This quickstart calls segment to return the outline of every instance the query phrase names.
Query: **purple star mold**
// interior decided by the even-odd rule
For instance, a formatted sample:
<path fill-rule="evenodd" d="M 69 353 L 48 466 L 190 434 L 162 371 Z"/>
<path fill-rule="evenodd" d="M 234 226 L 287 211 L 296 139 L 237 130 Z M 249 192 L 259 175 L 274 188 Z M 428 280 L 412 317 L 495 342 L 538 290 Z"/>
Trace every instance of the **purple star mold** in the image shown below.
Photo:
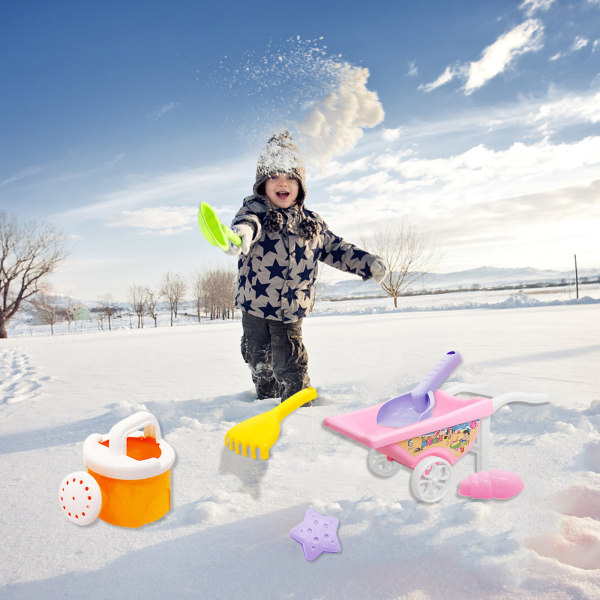
<path fill-rule="evenodd" d="M 324 516 L 310 509 L 305 512 L 304 520 L 290 531 L 290 537 L 302 545 L 306 561 L 312 561 L 323 552 L 340 553 L 340 544 L 337 535 L 337 529 L 340 521 L 334 517 Z"/>

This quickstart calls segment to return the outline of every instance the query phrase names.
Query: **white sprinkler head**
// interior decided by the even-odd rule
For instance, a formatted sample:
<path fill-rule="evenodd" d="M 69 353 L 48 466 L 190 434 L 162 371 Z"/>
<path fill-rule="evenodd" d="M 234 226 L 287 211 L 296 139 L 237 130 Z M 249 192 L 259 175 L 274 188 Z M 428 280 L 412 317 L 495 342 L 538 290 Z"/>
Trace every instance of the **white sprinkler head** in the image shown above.
<path fill-rule="evenodd" d="M 66 476 L 60 484 L 58 497 L 60 505 L 66 517 L 72 522 L 78 525 L 87 525 L 93 522 L 97 517 L 100 511 L 102 503 L 102 496 L 100 488 L 95 478 L 86 471 L 77 471 Z"/>

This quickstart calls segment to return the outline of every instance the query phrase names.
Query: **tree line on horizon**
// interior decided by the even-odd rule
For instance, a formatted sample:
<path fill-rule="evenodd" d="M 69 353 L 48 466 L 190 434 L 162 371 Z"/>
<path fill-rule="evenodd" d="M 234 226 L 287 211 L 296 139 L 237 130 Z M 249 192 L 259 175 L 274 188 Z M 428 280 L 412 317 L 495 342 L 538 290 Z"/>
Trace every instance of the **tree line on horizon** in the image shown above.
<path fill-rule="evenodd" d="M 51 224 L 21 223 L 0 210 L 0 339 L 7 337 L 6 323 L 24 306 L 31 304 L 41 322 L 51 326 L 51 333 L 58 320 L 66 320 L 70 328 L 71 320 L 69 311 L 73 300 L 52 294 L 47 279 L 70 254 L 66 235 L 58 231 Z M 172 327 L 188 291 L 195 304 L 198 321 L 204 315 L 212 320 L 234 318 L 235 312 L 234 300 L 237 289 L 237 272 L 225 269 L 215 269 L 203 272 L 193 274 L 189 287 L 184 276 L 169 272 L 165 273 L 156 289 L 133 283 L 128 291 L 133 314 L 137 315 L 137 328 L 144 328 L 144 318 L 149 316 L 158 327 L 158 306 L 162 299 L 168 304 Z M 363 240 L 364 248 L 382 258 L 387 268 L 387 274 L 381 285 L 384 292 L 392 298 L 396 308 L 398 298 L 405 290 L 432 270 L 439 260 L 436 248 L 418 227 L 403 223 L 382 228 L 370 239 Z M 97 312 L 99 328 L 104 329 L 105 323 L 110 331 L 119 307 L 112 294 L 107 293 L 99 301 L 99 307 L 91 311 Z M 314 287 L 313 305 L 317 297 Z"/>

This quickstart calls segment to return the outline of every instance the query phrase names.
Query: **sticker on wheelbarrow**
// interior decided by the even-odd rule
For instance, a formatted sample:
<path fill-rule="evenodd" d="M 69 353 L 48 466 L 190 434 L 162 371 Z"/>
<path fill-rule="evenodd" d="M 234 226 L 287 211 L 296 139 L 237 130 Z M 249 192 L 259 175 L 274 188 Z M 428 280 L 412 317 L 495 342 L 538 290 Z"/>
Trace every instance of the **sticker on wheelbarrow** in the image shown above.
<path fill-rule="evenodd" d="M 398 445 L 412 455 L 416 455 L 423 450 L 431 448 L 444 448 L 450 450 L 455 456 L 459 457 L 467 451 L 475 439 L 481 421 L 478 419 L 472 421 L 452 426 L 423 435 L 398 442 Z"/>

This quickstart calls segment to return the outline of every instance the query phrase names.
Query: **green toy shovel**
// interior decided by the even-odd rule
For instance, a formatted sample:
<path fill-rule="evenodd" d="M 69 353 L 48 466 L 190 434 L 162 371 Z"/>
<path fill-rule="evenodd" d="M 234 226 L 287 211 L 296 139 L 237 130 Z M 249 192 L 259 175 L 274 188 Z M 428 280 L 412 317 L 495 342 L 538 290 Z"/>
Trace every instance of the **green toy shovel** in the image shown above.
<path fill-rule="evenodd" d="M 226 251 L 229 246 L 229 241 L 236 246 L 241 246 L 241 238 L 230 230 L 230 228 L 222 224 L 214 210 L 209 204 L 202 202 L 199 209 L 198 216 L 198 225 L 205 239 L 212 245 Z"/>

